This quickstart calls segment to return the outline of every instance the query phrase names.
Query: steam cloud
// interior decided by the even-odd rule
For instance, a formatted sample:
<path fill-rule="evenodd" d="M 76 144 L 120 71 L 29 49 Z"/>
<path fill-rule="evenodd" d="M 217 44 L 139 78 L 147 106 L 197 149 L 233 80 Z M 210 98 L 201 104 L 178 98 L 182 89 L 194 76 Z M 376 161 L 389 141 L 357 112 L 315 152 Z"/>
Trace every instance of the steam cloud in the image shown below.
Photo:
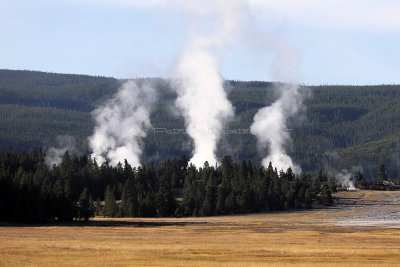
<path fill-rule="evenodd" d="M 199 167 L 206 161 L 212 164 L 217 163 L 216 150 L 224 124 L 234 115 L 234 110 L 226 95 L 223 85 L 224 80 L 219 72 L 218 52 L 222 52 L 232 41 L 238 39 L 236 35 L 241 27 L 245 26 L 247 30 L 240 33 L 255 32 L 255 27 L 251 27 L 250 19 L 243 19 L 250 15 L 249 1 L 243 0 L 195 0 L 191 1 L 175 0 L 146 2 L 150 6 L 160 7 L 171 6 L 184 10 L 194 19 L 191 28 L 190 37 L 180 55 L 177 62 L 175 72 L 176 77 L 174 87 L 177 94 L 176 105 L 183 114 L 188 134 L 192 137 L 194 144 L 193 156 L 190 161 Z M 93 150 L 92 156 L 101 163 L 109 159 L 113 165 L 126 158 L 132 165 L 139 165 L 139 159 L 142 151 L 140 144 L 145 134 L 144 128 L 150 127 L 149 115 L 152 104 L 144 95 L 142 89 L 131 83 L 126 85 L 105 107 L 97 109 L 94 113 L 97 125 L 94 134 L 90 139 L 90 145 Z M 301 172 L 300 166 L 295 165 L 285 150 L 285 146 L 290 140 L 289 132 L 285 131 L 288 118 L 295 115 L 302 105 L 303 98 L 297 85 L 290 84 L 282 86 L 279 99 L 270 106 L 262 109 L 255 115 L 251 131 L 258 139 L 259 146 L 263 149 L 268 147 L 269 156 L 263 160 L 263 164 L 266 168 L 270 160 L 278 169 L 285 169 L 291 166 L 296 174 Z M 292 80 L 297 74 L 297 57 L 293 50 L 290 46 L 276 38 L 269 38 L 260 42 L 276 57 L 273 65 L 276 79 L 282 81 Z M 198 21 L 208 21 L 205 25 L 196 24 L 196 18 L 202 18 Z M 251 37 L 260 40 L 258 33 Z M 145 5 L 143 1 L 136 5 Z"/>
<path fill-rule="evenodd" d="M 350 170 L 344 169 L 343 169 L 339 172 L 335 171 L 331 171 L 329 172 L 331 176 L 335 177 L 336 182 L 340 184 L 341 184 L 342 187 L 347 189 L 348 190 L 355 190 L 357 189 L 354 183 L 354 182 L 353 178 L 356 173 L 356 172 L 361 171 L 362 173 L 362 167 L 360 166 L 353 166 Z"/>
<path fill-rule="evenodd" d="M 331 164 L 338 165 L 333 163 L 340 161 L 341 160 L 340 155 L 336 152 L 326 152 L 325 155 L 325 160 L 324 167 L 325 171 L 330 175 L 328 176 L 334 177 L 336 182 L 342 186 L 344 188 L 348 190 L 355 190 L 357 189 L 355 185 L 353 177 L 358 172 L 363 172 L 363 170 L 362 166 L 353 166 L 349 169 L 343 169 L 340 171 L 330 166 Z"/>
<path fill-rule="evenodd" d="M 116 94 L 113 98 L 108 101 L 102 106 L 93 111 L 92 114 L 95 118 L 96 126 L 94 130 L 94 134 L 89 138 L 89 145 L 93 152 L 91 156 L 100 164 L 108 160 L 113 167 L 126 159 L 132 166 L 140 166 L 140 157 L 142 153 L 142 140 L 146 135 L 145 129 L 151 127 L 150 118 L 150 113 L 156 98 L 156 92 L 151 84 L 144 84 L 139 86 L 133 81 L 127 81 Z"/>
<path fill-rule="evenodd" d="M 342 187 L 347 189 L 348 190 L 356 190 L 353 179 L 352 180 L 353 172 L 349 171 L 350 170 L 343 169 L 343 170 L 335 175 L 335 180 L 342 185 Z"/>
<path fill-rule="evenodd" d="M 45 159 L 45 163 L 48 168 L 51 168 L 55 165 L 59 165 L 62 161 L 63 156 L 67 150 L 70 154 L 76 152 L 76 141 L 74 137 L 72 136 L 67 135 L 63 135 L 61 136 L 57 136 L 57 139 L 58 147 L 52 147 L 47 151 Z"/>
<path fill-rule="evenodd" d="M 215 154 L 217 143 L 219 139 L 223 124 L 229 117 L 233 116 L 233 108 L 228 100 L 223 88 L 223 81 L 218 72 L 216 60 L 209 52 L 201 49 L 196 49 L 196 51 L 189 50 L 184 53 L 179 64 L 179 72 L 185 78 L 179 82 L 177 89 L 178 97 L 176 101 L 177 106 L 182 110 L 186 121 L 187 133 L 193 138 L 194 144 L 194 151 L 193 156 L 190 161 L 197 166 L 202 166 L 206 160 L 214 165 L 217 161 Z"/>
<path fill-rule="evenodd" d="M 268 148 L 269 152 L 268 156 L 262 160 L 262 164 L 266 169 L 270 161 L 279 170 L 285 170 L 290 167 L 293 169 L 294 173 L 301 174 L 301 169 L 299 165 L 294 164 L 292 160 L 286 153 L 285 147 L 291 140 L 289 133 L 287 130 L 287 119 L 297 113 L 302 104 L 303 97 L 297 85 L 282 85 L 282 96 L 270 106 L 262 108 L 255 114 L 253 123 L 251 126 L 250 130 L 257 138 L 259 146 L 262 149 Z"/>
<path fill-rule="evenodd" d="M 271 65 L 273 70 L 273 75 L 277 80 L 287 82 L 284 84 L 279 84 L 274 88 L 278 94 L 278 99 L 269 106 L 260 109 L 255 115 L 253 119 L 253 123 L 250 128 L 251 133 L 257 137 L 258 147 L 261 150 L 268 149 L 268 156 L 262 160 L 262 164 L 266 169 L 270 161 L 279 170 L 285 170 L 290 167 L 293 169 L 294 173 L 301 174 L 301 167 L 295 164 L 286 151 L 287 145 L 291 143 L 291 138 L 287 128 L 287 123 L 289 118 L 296 116 L 303 107 L 303 101 L 309 92 L 302 89 L 298 84 L 300 73 L 299 69 L 300 61 L 296 52 L 291 45 L 275 36 L 273 37 L 265 35 L 266 40 L 261 40 L 263 48 L 269 51 L 274 55 L 274 59 Z"/>
<path fill-rule="evenodd" d="M 175 87 L 178 95 L 176 103 L 183 113 L 186 123 L 187 131 L 194 141 L 194 149 L 193 156 L 190 161 L 197 166 L 202 166 L 206 160 L 211 164 L 215 164 L 217 160 L 215 155 L 216 151 L 217 143 L 220 138 L 224 123 L 234 115 L 234 111 L 232 106 L 228 99 L 223 86 L 223 79 L 220 74 L 218 61 L 212 49 L 221 48 L 228 44 L 238 25 L 241 17 L 242 1 L 230 1 L 228 5 L 224 0 L 209 0 L 207 1 L 191 1 L 185 2 L 186 8 L 190 11 L 195 11 L 202 16 L 208 16 L 216 18 L 216 22 L 219 27 L 208 35 L 204 36 L 200 36 L 196 33 L 188 42 L 185 48 L 181 54 L 177 66 L 177 71 L 178 81 Z"/>

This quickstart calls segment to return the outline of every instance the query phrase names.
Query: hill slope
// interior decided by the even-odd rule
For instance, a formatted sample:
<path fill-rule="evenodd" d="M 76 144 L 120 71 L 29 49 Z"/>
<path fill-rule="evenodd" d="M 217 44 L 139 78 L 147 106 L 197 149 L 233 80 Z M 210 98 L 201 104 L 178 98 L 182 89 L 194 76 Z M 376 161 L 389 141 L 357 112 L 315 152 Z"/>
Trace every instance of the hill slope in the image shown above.
<path fill-rule="evenodd" d="M 295 118 L 289 124 L 293 141 L 289 149 L 292 157 L 307 171 L 315 171 L 326 168 L 340 169 L 355 166 L 362 166 L 366 175 L 371 178 L 376 176 L 378 164 L 384 162 L 391 177 L 396 179 L 399 174 L 400 156 L 400 85 L 382 85 L 380 86 L 313 86 L 303 89 L 311 93 L 305 102 L 306 109 L 300 114 L 302 119 Z M 38 147 L 47 147 L 55 145 L 57 136 L 66 134 L 74 136 L 82 152 L 88 152 L 86 139 L 92 132 L 94 124 L 89 112 L 112 95 L 124 81 L 112 78 L 24 71 L 0 70 L 0 148 L 4 150 L 10 147 L 27 150 Z M 245 82 L 231 81 L 226 83 L 230 100 L 235 108 L 235 119 L 226 127 L 231 129 L 249 128 L 255 113 L 261 107 L 272 102 L 275 97 L 274 88 L 277 84 L 265 82 Z M 150 133 L 144 141 L 144 162 L 153 161 L 157 163 L 168 157 L 178 156 L 183 153 L 190 154 L 191 148 L 191 139 L 184 134 L 168 135 L 161 133 Z M 168 112 L 176 96 L 171 91 L 167 82 L 161 79 L 152 79 L 161 95 L 157 108 L 152 114 L 152 123 L 154 127 L 173 128 L 184 128 L 183 118 Z M 250 135 L 223 135 L 219 145 L 219 155 L 231 154 L 235 160 L 250 159 L 258 163 L 265 154 L 257 151 L 255 138 Z"/>

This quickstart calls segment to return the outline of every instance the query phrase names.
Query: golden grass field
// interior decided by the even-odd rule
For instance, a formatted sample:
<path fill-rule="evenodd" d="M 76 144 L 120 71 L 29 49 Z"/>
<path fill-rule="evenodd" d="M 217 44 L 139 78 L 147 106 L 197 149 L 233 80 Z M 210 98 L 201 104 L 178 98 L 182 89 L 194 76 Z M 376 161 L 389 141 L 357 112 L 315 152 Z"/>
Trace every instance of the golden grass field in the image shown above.
<path fill-rule="evenodd" d="M 338 193 L 339 201 L 334 207 L 326 209 L 232 216 L 198 218 L 116 219 L 97 218 L 87 226 L 37 226 L 33 227 L 13 226 L 0 226 L 0 266 L 230 266 L 400 266 L 400 192 L 357 191 Z"/>

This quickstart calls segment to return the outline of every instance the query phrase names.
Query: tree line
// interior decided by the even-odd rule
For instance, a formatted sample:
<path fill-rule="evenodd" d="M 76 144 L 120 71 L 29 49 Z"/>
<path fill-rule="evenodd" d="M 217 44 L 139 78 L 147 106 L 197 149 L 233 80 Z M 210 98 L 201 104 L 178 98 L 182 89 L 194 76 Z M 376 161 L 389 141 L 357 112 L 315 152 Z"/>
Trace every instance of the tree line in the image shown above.
<path fill-rule="evenodd" d="M 378 163 L 384 163 L 390 177 L 398 176 L 398 170 L 400 115 L 400 85 L 380 85 L 378 86 L 311 86 L 301 89 L 312 93 L 305 100 L 306 108 L 301 115 L 305 120 L 293 119 L 288 121 L 288 128 L 292 129 L 291 134 L 294 150 L 289 152 L 291 157 L 305 170 L 315 176 L 319 170 L 328 165 L 333 169 L 349 169 L 353 166 L 362 165 L 365 177 L 369 180 L 374 179 L 379 167 Z M 0 149 L 5 150 L 10 146 L 16 149 L 29 151 L 41 147 L 57 146 L 57 136 L 66 134 L 74 136 L 83 152 L 87 151 L 87 137 L 92 134 L 94 125 L 90 112 L 116 92 L 121 84 L 125 81 L 112 78 L 24 71 L 0 70 Z M 225 81 L 225 87 L 229 88 L 227 96 L 235 108 L 235 117 L 226 127 L 230 129 L 249 128 L 258 109 L 272 103 L 277 98 L 275 92 L 281 84 L 268 82 L 255 82 Z M 164 160 L 191 153 L 192 149 L 190 136 L 180 134 L 175 136 L 149 133 L 144 140 L 145 145 L 142 160 L 147 164 L 153 161 L 156 166 L 160 166 Z M 169 112 L 175 101 L 176 97 L 168 80 L 160 79 L 135 79 L 137 83 L 149 82 L 158 88 L 159 100 L 151 115 L 152 126 L 172 129 L 185 127 L 184 118 Z M 259 166 L 263 155 L 258 155 L 255 136 L 250 135 L 224 135 L 217 149 L 219 158 L 229 153 L 234 161 L 251 160 L 253 164 Z"/>
<path fill-rule="evenodd" d="M 81 220 L 87 220 L 95 214 L 112 217 L 205 216 L 257 212 L 271 210 L 283 210 L 297 208 L 311 208 L 313 203 L 328 205 L 334 203 L 331 194 L 336 188 L 334 181 L 321 174 L 313 179 L 308 174 L 295 175 L 290 168 L 285 171 L 279 171 L 270 165 L 266 170 L 255 166 L 249 161 L 234 162 L 230 156 L 223 157 L 220 165 L 212 166 L 207 163 L 200 167 L 189 164 L 186 157 L 182 155 L 179 159 L 165 160 L 158 169 L 152 163 L 135 168 L 126 161 L 114 167 L 107 164 L 99 165 L 88 156 L 71 155 L 66 151 L 60 164 L 49 169 L 44 163 L 45 153 L 40 149 L 29 152 L 9 150 L 5 152 L 0 152 L 0 220 L 5 221 L 30 223 Z"/>

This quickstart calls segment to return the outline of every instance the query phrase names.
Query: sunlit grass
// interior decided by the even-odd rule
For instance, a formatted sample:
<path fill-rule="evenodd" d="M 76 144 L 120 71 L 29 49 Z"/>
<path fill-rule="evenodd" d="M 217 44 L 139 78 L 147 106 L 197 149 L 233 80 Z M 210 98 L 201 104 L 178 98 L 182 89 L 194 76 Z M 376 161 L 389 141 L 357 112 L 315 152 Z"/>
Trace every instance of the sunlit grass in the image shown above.
<path fill-rule="evenodd" d="M 248 266 L 285 266 L 289 265 L 304 266 L 369 266 L 392 266 L 400 264 L 400 229 L 392 228 L 348 226 L 334 226 L 335 217 L 358 212 L 351 209 L 332 209 L 325 210 L 299 211 L 233 216 L 211 217 L 204 218 L 132 219 L 126 220 L 114 219 L 110 226 L 82 226 L 0 227 L 0 266 L 7 266 L 83 266 Z M 362 191 L 342 193 L 342 196 L 360 200 L 354 204 L 365 202 L 382 201 L 396 193 L 388 192 L 379 193 Z M 137 226 L 141 222 L 168 222 L 172 224 L 161 226 L 144 224 Z M 115 225 L 118 221 L 127 221 L 131 223 Z M 96 218 L 96 223 L 110 219 Z M 173 225 L 176 222 L 189 224 L 183 225 Z"/>

